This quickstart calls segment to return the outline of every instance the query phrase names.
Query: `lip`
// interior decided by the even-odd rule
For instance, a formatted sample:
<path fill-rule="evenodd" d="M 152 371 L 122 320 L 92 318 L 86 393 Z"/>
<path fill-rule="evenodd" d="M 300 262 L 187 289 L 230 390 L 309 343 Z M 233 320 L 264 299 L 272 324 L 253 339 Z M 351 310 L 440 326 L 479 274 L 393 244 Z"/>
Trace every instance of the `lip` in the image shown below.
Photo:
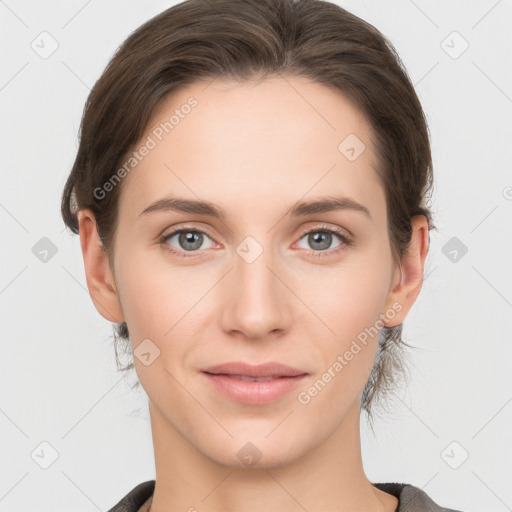
<path fill-rule="evenodd" d="M 281 363 L 273 362 L 257 365 L 252 365 L 239 360 L 234 362 L 229 362 L 203 369 L 201 371 L 212 374 L 236 375 L 248 377 L 271 377 L 275 378 L 280 377 L 293 377 L 307 374 L 307 372 Z"/>
<path fill-rule="evenodd" d="M 255 366 L 240 362 L 231 362 L 205 369 L 201 372 L 215 388 L 233 400 L 252 405 L 263 405 L 276 401 L 297 387 L 309 374 L 287 365 L 273 362 Z M 270 380 L 256 381 L 241 380 L 236 377 L 241 376 L 248 378 L 270 378 Z"/>
<path fill-rule="evenodd" d="M 225 375 L 221 374 L 217 375 L 201 372 L 217 390 L 236 401 L 252 405 L 264 405 L 275 401 L 287 394 L 299 385 L 307 376 L 307 374 L 291 377 L 279 377 L 266 381 L 246 381 L 240 380 L 231 375 Z"/>

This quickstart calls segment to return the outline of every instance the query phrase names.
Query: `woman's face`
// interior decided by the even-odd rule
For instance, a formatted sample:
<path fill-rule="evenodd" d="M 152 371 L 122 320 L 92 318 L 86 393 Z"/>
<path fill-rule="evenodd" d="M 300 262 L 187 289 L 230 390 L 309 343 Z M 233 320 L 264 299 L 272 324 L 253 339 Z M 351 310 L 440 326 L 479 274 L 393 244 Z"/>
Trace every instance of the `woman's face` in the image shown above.
<path fill-rule="evenodd" d="M 345 418 L 359 416 L 360 396 L 375 360 L 380 322 L 391 326 L 400 323 L 410 304 L 401 304 L 391 292 L 400 282 L 400 269 L 393 264 L 388 236 L 384 189 L 374 168 L 377 162 L 366 121 L 343 96 L 325 86 L 292 76 L 253 84 L 197 83 L 168 97 L 155 114 L 138 146 L 137 163 L 123 179 L 112 271 L 122 316 L 114 320 L 128 322 L 137 374 L 149 398 L 153 417 L 160 432 L 172 433 L 212 459 L 227 465 L 244 466 L 248 453 L 257 464 L 272 466 L 296 459 L 316 447 L 341 428 Z M 276 387 L 277 378 L 271 383 L 243 382 L 232 377 L 209 377 L 202 370 L 226 362 L 244 362 L 252 366 L 273 361 L 296 368 L 303 377 L 284 379 L 295 387 L 282 395 L 264 394 Z M 220 380 L 235 390 L 246 385 L 246 399 L 220 391 Z M 344 198 L 347 208 L 305 205 Z M 198 208 L 198 201 L 210 202 L 215 208 Z M 210 214 L 217 208 L 225 217 Z"/>

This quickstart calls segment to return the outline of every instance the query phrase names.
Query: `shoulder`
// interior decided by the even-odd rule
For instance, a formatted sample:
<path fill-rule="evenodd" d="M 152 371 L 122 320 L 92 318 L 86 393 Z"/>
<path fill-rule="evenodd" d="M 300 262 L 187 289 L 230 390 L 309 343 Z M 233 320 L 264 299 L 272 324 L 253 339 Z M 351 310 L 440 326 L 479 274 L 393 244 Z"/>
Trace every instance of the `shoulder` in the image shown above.
<path fill-rule="evenodd" d="M 137 512 L 142 505 L 146 502 L 148 498 L 152 496 L 155 485 L 155 480 L 150 480 L 139 484 L 130 491 L 114 506 L 107 512 Z"/>
<path fill-rule="evenodd" d="M 426 492 L 421 489 L 410 484 L 402 483 L 372 483 L 375 487 L 398 498 L 399 502 L 398 508 L 396 512 L 464 512 L 462 511 L 446 508 L 445 508 L 436 503 L 430 498 Z"/>

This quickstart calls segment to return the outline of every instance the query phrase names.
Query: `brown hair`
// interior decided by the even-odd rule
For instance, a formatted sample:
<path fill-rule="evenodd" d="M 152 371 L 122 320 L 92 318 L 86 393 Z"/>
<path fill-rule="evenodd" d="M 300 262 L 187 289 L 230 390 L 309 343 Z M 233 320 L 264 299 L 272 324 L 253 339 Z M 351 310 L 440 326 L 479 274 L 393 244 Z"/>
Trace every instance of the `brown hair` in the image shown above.
<path fill-rule="evenodd" d="M 154 110 L 168 94 L 195 82 L 219 77 L 242 82 L 274 75 L 302 76 L 335 88 L 353 103 L 365 116 L 371 127 L 372 144 L 378 158 L 380 175 L 386 194 L 389 238 L 395 262 L 399 262 L 411 239 L 411 217 L 424 214 L 433 229 L 432 215 L 425 203 L 432 193 L 433 179 L 428 127 L 421 105 L 405 68 L 392 44 L 375 27 L 333 3 L 320 0 L 187 0 L 164 11 L 135 30 L 118 49 L 91 91 L 85 106 L 79 134 L 80 140 L 77 156 L 62 195 L 61 212 L 65 223 L 74 233 L 78 233 L 76 209 L 88 208 L 93 211 L 104 248 L 112 263 L 121 183 L 99 200 L 93 192 L 110 179 L 143 134 Z M 371 405 L 394 389 L 405 368 L 402 362 L 404 343 L 401 324 L 393 328 L 382 327 L 375 364 L 361 396 L 361 407 L 371 417 Z M 123 339 L 128 354 L 129 335 L 126 323 L 114 325 L 116 360 L 119 366 L 117 339 Z M 122 370 L 134 368 L 133 361 Z"/>

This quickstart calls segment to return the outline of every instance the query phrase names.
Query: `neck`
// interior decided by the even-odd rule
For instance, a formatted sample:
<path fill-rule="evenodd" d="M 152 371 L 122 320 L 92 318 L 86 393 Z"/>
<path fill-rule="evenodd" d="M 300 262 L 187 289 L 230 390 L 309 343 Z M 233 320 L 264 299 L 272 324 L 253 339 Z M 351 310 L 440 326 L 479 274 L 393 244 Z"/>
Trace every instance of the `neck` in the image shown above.
<path fill-rule="evenodd" d="M 286 454 L 286 461 L 263 456 L 277 451 L 269 443 L 266 448 L 264 441 L 260 439 L 258 446 L 239 440 L 230 439 L 225 448 L 220 448 L 220 452 L 205 454 L 193 444 L 150 402 L 150 414 L 155 455 L 156 483 L 149 510 L 153 512 L 164 512 L 183 510 L 194 512 L 207 509 L 211 512 L 260 512 L 263 508 L 267 512 L 294 512 L 300 509 L 327 512 L 394 512 L 398 504 L 397 498 L 379 490 L 370 483 L 363 470 L 360 442 L 359 404 L 355 403 L 336 430 L 322 442 L 301 454 Z M 243 450 L 234 450 L 231 458 L 225 454 L 232 445 L 243 446 Z M 252 466 L 240 461 L 258 459 Z M 310 439 L 316 437 L 309 432 Z"/>

